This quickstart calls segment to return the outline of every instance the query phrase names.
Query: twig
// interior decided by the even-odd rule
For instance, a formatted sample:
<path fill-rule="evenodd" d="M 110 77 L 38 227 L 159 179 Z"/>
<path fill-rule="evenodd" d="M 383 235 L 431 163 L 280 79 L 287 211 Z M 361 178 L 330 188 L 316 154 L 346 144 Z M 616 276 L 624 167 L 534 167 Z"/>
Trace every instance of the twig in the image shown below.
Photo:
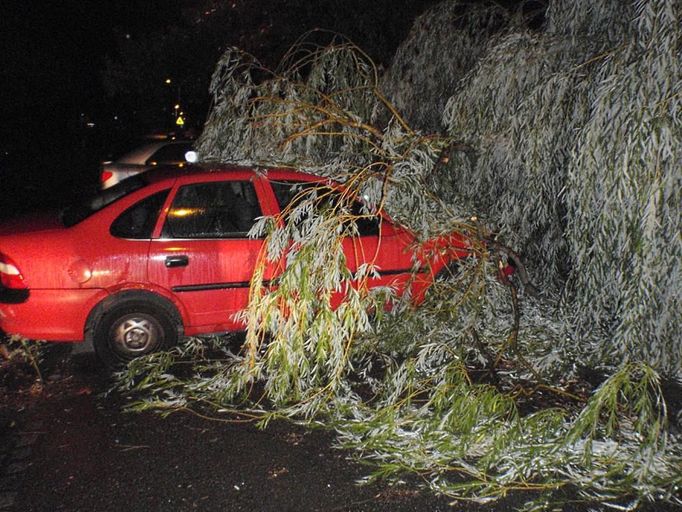
<path fill-rule="evenodd" d="M 450 161 L 454 152 L 462 152 L 469 156 L 475 154 L 473 147 L 462 142 L 452 141 L 442 149 L 431 171 L 431 174 L 439 173 Z"/>
<path fill-rule="evenodd" d="M 487 245 L 494 250 L 507 256 L 507 258 L 513 261 L 515 268 L 515 273 L 518 274 L 520 280 L 523 285 L 525 293 L 537 298 L 541 295 L 540 291 L 531 283 L 527 270 L 520 255 L 510 248 L 489 237 L 485 237 L 484 240 Z"/>

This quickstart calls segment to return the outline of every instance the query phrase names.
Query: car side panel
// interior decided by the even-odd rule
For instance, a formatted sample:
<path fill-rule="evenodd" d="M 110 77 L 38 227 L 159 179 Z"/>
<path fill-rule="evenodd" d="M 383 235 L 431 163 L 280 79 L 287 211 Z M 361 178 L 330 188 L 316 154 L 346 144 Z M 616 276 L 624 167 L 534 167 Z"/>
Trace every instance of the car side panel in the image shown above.
<path fill-rule="evenodd" d="M 126 286 L 137 287 L 136 283 L 147 283 L 147 260 L 149 251 L 150 239 L 133 239 L 119 238 L 111 235 L 110 228 L 115 219 L 129 207 L 159 191 L 172 188 L 172 183 L 165 182 L 154 186 L 149 186 L 124 198 L 114 205 L 99 212 L 73 228 L 71 236 L 74 255 L 78 254 L 81 266 L 89 271 L 90 278 L 81 285 L 84 287 L 105 289 L 111 292 Z"/>
<path fill-rule="evenodd" d="M 6 333 L 19 335 L 29 339 L 53 341 L 70 341 L 79 342 L 84 340 L 84 327 L 87 316 L 92 308 L 107 295 L 105 291 L 96 289 L 39 289 L 30 291 L 29 299 L 25 302 L 17 304 L 3 304 L 0 310 L 0 325 Z"/>
<path fill-rule="evenodd" d="M 87 316 L 105 298 L 127 290 L 146 290 L 164 297 L 173 302 L 179 311 L 188 335 L 234 330 L 243 327 L 230 316 L 247 305 L 250 280 L 264 241 L 245 238 L 218 240 L 164 240 L 160 238 L 161 228 L 174 193 L 182 183 L 231 179 L 252 179 L 256 187 L 263 215 L 275 215 L 279 209 L 266 177 L 246 170 L 215 171 L 197 178 L 193 173 L 166 177 L 162 173 L 148 186 L 103 209 L 74 227 L 57 229 L 48 226 L 38 234 L 31 232 L 19 233 L 9 228 L 9 234 L 0 238 L 0 250 L 16 261 L 26 279 L 28 299 L 23 302 L 0 304 L 0 330 L 30 338 L 54 341 L 82 341 Z M 418 304 L 437 271 L 450 260 L 469 255 L 466 241 L 460 236 L 443 237 L 416 252 L 414 245 L 414 236 L 384 218 L 380 236 L 347 237 L 343 242 L 349 268 L 354 271 L 362 264 L 373 264 L 380 275 L 368 281 L 367 286 L 393 286 L 401 293 L 410 283 L 413 297 Z M 161 190 L 171 189 L 150 241 L 116 238 L 109 234 L 109 227 L 121 212 L 141 199 Z M 301 177 L 293 172 L 277 170 L 269 173 L 271 179 L 313 181 L 313 177 Z M 189 256 L 189 266 L 166 266 L 166 256 L 183 255 Z M 423 271 L 412 281 L 410 272 L 415 257 Z M 273 265 L 266 270 L 265 280 L 271 280 L 280 271 Z"/>
<path fill-rule="evenodd" d="M 387 217 L 382 215 L 380 227 L 378 234 L 350 237 L 345 237 L 342 243 L 348 269 L 352 272 L 356 272 L 362 264 L 371 266 L 378 276 L 368 278 L 366 282 L 356 282 L 352 285 L 356 287 L 364 286 L 368 288 L 381 287 L 391 287 L 398 295 L 406 293 L 408 285 L 414 297 L 416 293 L 423 297 L 424 290 L 432 283 L 432 276 L 430 272 L 421 273 L 413 278 L 412 269 L 415 264 L 414 258 L 415 238 L 410 232 L 396 225 Z M 278 180 L 292 182 L 318 182 L 323 185 L 330 183 L 319 178 L 278 171 Z M 332 295 L 332 304 L 335 308 L 345 299 L 345 292 L 339 292 Z M 274 193 L 269 185 L 267 189 L 275 208 L 279 211 Z"/>
<path fill-rule="evenodd" d="M 257 262 L 261 254 L 263 240 L 246 238 L 224 239 L 165 239 L 160 237 L 164 220 L 165 212 L 159 220 L 150 246 L 148 266 L 148 282 L 167 291 L 186 313 L 185 332 L 189 335 L 239 330 L 245 326 L 234 318 L 234 314 L 244 309 L 248 304 L 250 282 Z M 237 173 L 216 173 L 205 181 L 248 180 L 253 181 L 263 215 L 272 215 L 274 208 L 264 190 L 264 182 L 251 172 Z M 167 201 L 166 212 L 178 188 L 195 181 L 189 178 L 179 178 Z M 167 266 L 166 260 L 174 257 L 184 257 L 188 262 L 182 266 Z M 266 279 L 270 277 L 273 271 L 272 266 L 267 266 Z"/>
<path fill-rule="evenodd" d="M 262 246 L 262 240 L 152 240 L 149 264 L 149 281 L 171 291 L 173 295 L 186 309 L 188 317 L 187 327 L 194 327 L 207 332 L 216 332 L 240 328 L 230 317 L 248 304 L 250 281 Z M 181 267 L 167 267 L 165 261 L 175 256 L 187 257 L 188 265 Z"/>

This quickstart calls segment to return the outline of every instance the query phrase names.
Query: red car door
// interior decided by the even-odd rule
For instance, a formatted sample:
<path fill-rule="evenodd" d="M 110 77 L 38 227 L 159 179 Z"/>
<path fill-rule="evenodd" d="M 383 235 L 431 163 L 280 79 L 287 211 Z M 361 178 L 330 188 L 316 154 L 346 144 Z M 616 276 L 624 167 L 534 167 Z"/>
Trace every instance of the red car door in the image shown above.
<path fill-rule="evenodd" d="M 414 240 L 409 233 L 395 226 L 389 221 L 380 217 L 373 219 L 362 219 L 358 221 L 358 237 L 347 237 L 343 242 L 344 252 L 350 270 L 355 271 L 362 265 L 371 265 L 379 277 L 370 279 L 369 286 L 393 286 L 400 290 L 409 277 L 411 269 L 413 264 L 411 246 Z"/>
<path fill-rule="evenodd" d="M 151 242 L 148 273 L 150 281 L 170 291 L 183 307 L 187 318 L 185 331 L 188 335 L 233 330 L 244 327 L 232 317 L 247 306 L 250 282 L 264 240 L 248 238 L 247 233 L 258 216 L 272 214 L 272 209 L 264 195 L 262 182 L 249 170 L 240 170 L 198 177 L 190 175 L 179 179 L 172 193 L 171 201 L 158 232 Z"/>
<path fill-rule="evenodd" d="M 356 200 L 350 207 L 352 214 L 358 217 L 356 221 L 357 236 L 347 237 L 342 241 L 348 269 L 355 273 L 361 265 L 371 265 L 379 277 L 373 278 L 367 282 L 367 286 L 392 286 L 399 291 L 403 291 L 403 286 L 409 278 L 413 263 L 412 258 L 414 237 L 382 216 L 365 216 L 363 204 Z M 321 208 L 329 201 L 335 202 L 339 191 L 320 182 L 282 181 L 272 182 L 272 189 L 279 207 L 283 210 L 305 190 L 313 187 L 317 187 L 317 195 L 321 200 Z"/>

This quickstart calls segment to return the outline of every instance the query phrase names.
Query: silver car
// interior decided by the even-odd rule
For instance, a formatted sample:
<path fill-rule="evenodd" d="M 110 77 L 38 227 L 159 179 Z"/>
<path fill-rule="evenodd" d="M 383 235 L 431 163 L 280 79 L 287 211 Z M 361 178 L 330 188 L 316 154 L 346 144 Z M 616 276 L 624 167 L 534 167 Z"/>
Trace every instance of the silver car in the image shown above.
<path fill-rule="evenodd" d="M 149 143 L 127 153 L 116 160 L 103 162 L 101 166 L 100 183 L 102 189 L 108 188 L 131 176 L 135 175 L 161 165 L 182 167 L 192 160 L 192 141 L 184 140 L 171 140 L 167 141 Z M 189 161 L 187 155 L 189 151 Z"/>

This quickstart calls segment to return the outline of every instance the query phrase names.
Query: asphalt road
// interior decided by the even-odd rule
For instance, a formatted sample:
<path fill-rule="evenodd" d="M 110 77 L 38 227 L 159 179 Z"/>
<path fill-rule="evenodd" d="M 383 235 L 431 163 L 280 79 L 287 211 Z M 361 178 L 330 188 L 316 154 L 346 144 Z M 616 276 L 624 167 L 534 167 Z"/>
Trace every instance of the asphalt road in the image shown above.
<path fill-rule="evenodd" d="M 0 369 L 0 512 L 183 512 L 187 511 L 224 512 L 240 511 L 259 512 L 446 512 L 505 512 L 517 509 L 530 497 L 522 493 L 513 494 L 503 501 L 484 506 L 447 500 L 420 489 L 413 477 L 406 476 L 406 483 L 392 486 L 382 482 L 360 486 L 356 482 L 370 472 L 370 468 L 351 462 L 346 452 L 333 448 L 333 434 L 322 430 L 308 430 L 287 422 L 271 422 L 264 431 L 250 423 L 233 421 L 216 422 L 184 412 L 162 417 L 153 413 L 124 413 L 125 398 L 105 392 L 109 389 L 108 376 L 91 352 L 72 353 L 68 345 L 51 345 L 44 384 L 42 390 L 31 389 L 32 374 Z M 564 505 L 561 512 L 584 512 L 600 508 L 578 503 Z M 645 512 L 675 511 L 679 509 L 666 504 L 652 504 Z"/>
<path fill-rule="evenodd" d="M 263 431 L 249 423 L 215 422 L 185 413 L 163 417 L 150 413 L 121 413 L 121 397 L 102 395 L 107 388 L 106 375 L 96 362 L 92 353 L 70 355 L 62 349 L 63 355 L 47 376 L 48 381 L 42 392 L 32 394 L 26 386 L 10 382 L 0 394 L 4 399 L 0 404 L 0 512 L 111 511 L 139 512 L 208 511 L 452 511 L 447 499 L 436 497 L 411 485 L 382 485 L 358 486 L 355 481 L 369 472 L 367 468 L 349 461 L 346 453 L 332 447 L 332 434 L 322 431 L 311 431 L 283 422 L 272 423 Z"/>

